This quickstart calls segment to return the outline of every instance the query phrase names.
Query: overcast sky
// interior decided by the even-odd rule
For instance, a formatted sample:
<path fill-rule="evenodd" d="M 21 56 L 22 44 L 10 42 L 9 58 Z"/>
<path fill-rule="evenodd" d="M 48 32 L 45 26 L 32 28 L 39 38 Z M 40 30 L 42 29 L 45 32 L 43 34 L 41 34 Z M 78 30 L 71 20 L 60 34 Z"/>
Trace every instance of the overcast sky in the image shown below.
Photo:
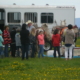
<path fill-rule="evenodd" d="M 54 5 L 59 6 L 57 5 L 64 6 L 69 6 L 67 5 L 71 6 L 75 6 L 76 10 L 76 15 L 75 16 L 76 18 L 80 18 L 80 0 L 0 0 L 0 5 L 13 5 L 11 4 L 16 3 L 18 5 L 31 5 L 33 3 L 36 5 L 46 5 L 44 4 Z"/>

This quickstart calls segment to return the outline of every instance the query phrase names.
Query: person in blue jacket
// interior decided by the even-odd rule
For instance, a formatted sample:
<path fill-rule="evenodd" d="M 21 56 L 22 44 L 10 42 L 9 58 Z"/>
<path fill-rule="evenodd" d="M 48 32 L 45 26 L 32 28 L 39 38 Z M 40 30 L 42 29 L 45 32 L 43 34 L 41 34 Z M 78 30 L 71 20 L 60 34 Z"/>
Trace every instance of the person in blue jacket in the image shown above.
<path fill-rule="evenodd" d="M 2 37 L 2 31 L 0 29 L 0 57 L 2 55 L 3 51 L 3 41 L 4 41 Z"/>

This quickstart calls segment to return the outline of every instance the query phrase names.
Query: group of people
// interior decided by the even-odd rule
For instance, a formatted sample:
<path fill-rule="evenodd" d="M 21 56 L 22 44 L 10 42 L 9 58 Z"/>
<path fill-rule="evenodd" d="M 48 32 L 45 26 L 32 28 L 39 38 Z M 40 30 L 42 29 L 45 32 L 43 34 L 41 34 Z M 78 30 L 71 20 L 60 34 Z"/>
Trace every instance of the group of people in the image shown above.
<path fill-rule="evenodd" d="M 9 27 L 7 26 L 5 26 L 5 28 L 3 32 L 0 30 L 0 56 L 4 54 L 5 57 L 9 57 L 9 48 L 10 50 L 12 58 L 13 56 L 14 58 L 17 50 L 17 57 L 20 57 L 20 53 L 19 49 L 21 49 L 22 54 L 21 57 L 22 55 L 22 60 L 24 60 L 25 56 L 27 60 L 28 58 L 28 54 L 31 48 L 32 52 L 31 50 L 31 58 L 34 58 L 36 53 L 36 44 L 38 44 L 39 48 L 38 56 L 40 59 L 40 54 L 41 54 L 43 58 L 44 49 L 43 48 L 44 43 L 44 39 L 43 30 L 40 30 L 38 33 L 38 35 L 36 35 L 36 30 L 34 26 L 32 26 L 32 21 L 29 20 L 29 21 L 23 24 L 22 25 L 21 30 L 18 26 L 18 28 L 13 27 L 11 31 L 9 33 Z M 4 46 L 4 51 L 3 48 L 3 44 Z M 26 57 L 25 55 L 26 52 Z M 9 47 L 10 45 L 10 49 Z"/>
<path fill-rule="evenodd" d="M 73 53 L 73 49 L 74 45 L 73 47 L 75 40 L 75 34 L 73 29 L 71 28 L 73 27 L 70 23 L 68 26 L 68 30 L 67 28 L 65 32 L 64 30 L 63 37 L 64 37 L 63 40 L 65 44 L 65 58 L 66 60 L 71 59 L 72 59 Z M 60 58 L 60 46 L 61 38 L 59 32 L 59 30 L 57 28 L 54 32 L 53 36 L 52 37 L 52 43 L 54 47 L 54 57 L 56 57 L 56 51 L 58 51 L 58 55 Z"/>
<path fill-rule="evenodd" d="M 36 30 L 34 26 L 32 26 L 32 22 L 29 20 L 29 21 L 25 23 L 27 24 L 22 24 L 21 31 L 19 27 L 17 29 L 14 27 L 10 33 L 9 31 L 9 27 L 7 26 L 5 26 L 5 28 L 3 32 L 0 30 L 0 56 L 4 53 L 5 58 L 6 57 L 9 57 L 9 51 L 8 53 L 9 48 L 9 44 L 10 46 L 11 56 L 14 57 L 15 57 L 16 49 L 17 51 L 17 56 L 20 57 L 20 54 L 19 49 L 21 49 L 22 53 L 22 60 L 24 60 L 25 56 L 25 52 L 26 54 L 26 59 L 30 58 L 28 56 L 28 54 L 31 48 L 32 52 L 31 53 L 31 58 L 34 58 L 36 53 L 36 49 L 35 45 L 38 44 L 39 49 L 38 54 L 39 59 L 41 54 L 42 57 L 44 57 L 44 50 L 43 48 L 45 43 L 43 30 L 38 31 L 38 35 L 36 35 Z M 70 25 L 72 24 L 68 25 L 68 29 L 66 30 L 64 34 L 65 39 L 64 43 L 65 41 L 65 59 L 68 60 L 68 51 L 69 53 L 69 59 L 72 59 L 72 48 L 73 50 L 72 44 L 74 43 L 75 35 L 74 31 L 72 29 L 72 25 Z M 59 31 L 60 30 L 56 29 L 53 34 L 52 39 L 52 44 L 54 48 L 54 57 L 56 57 L 56 51 L 58 51 L 58 55 L 60 58 L 60 47 L 61 37 L 59 33 Z M 3 50 L 3 44 L 4 46 L 4 52 Z"/>

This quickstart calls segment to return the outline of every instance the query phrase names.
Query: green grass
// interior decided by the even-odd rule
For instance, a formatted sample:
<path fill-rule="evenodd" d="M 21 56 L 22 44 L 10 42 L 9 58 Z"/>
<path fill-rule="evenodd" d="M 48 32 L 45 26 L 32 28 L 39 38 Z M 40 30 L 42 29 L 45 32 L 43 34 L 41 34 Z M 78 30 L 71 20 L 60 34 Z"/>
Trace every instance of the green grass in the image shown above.
<path fill-rule="evenodd" d="M 65 59 L 61 58 L 50 58 L 46 57 L 42 58 L 29 58 L 29 60 L 26 60 L 26 59 L 22 61 L 21 58 L 14 58 L 8 57 L 10 58 L 6 58 L 0 59 L 0 80 L 80 80 L 80 58 L 75 58 L 71 60 L 66 61 Z M 80 45 L 80 39 L 79 37 L 76 43 L 76 45 Z"/>
<path fill-rule="evenodd" d="M 80 38 L 78 38 L 76 42 L 76 45 L 80 45 Z"/>
<path fill-rule="evenodd" d="M 80 37 L 79 37 L 76 42 L 76 47 L 80 47 Z"/>
<path fill-rule="evenodd" d="M 71 60 L 66 61 L 65 59 L 61 58 L 51 58 L 46 57 L 42 58 L 29 58 L 29 60 L 21 60 L 21 58 L 6 58 L 0 59 L 0 80 L 80 80 L 80 58 L 75 58 Z"/>

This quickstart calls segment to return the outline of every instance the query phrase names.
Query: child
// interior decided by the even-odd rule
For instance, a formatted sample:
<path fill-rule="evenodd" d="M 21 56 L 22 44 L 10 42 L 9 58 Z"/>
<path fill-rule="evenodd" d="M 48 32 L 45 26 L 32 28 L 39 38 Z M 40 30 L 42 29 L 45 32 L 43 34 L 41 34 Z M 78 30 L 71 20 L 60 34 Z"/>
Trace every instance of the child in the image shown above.
<path fill-rule="evenodd" d="M 3 51 L 3 44 L 2 44 L 4 40 L 3 41 L 2 35 L 2 31 L 0 29 L 0 57 L 2 55 Z"/>
<path fill-rule="evenodd" d="M 21 49 L 21 45 L 20 36 L 20 29 L 18 27 L 17 30 L 15 31 L 17 31 L 15 35 L 16 46 L 17 52 L 17 57 L 20 57 L 20 54 L 19 49 Z"/>
<path fill-rule="evenodd" d="M 38 57 L 40 58 L 40 54 L 41 54 L 43 58 L 44 56 L 43 57 L 44 49 L 43 50 L 44 43 L 44 39 L 43 30 L 39 31 L 39 33 L 37 39 L 38 37 L 39 49 Z"/>
<path fill-rule="evenodd" d="M 56 59 L 56 49 L 58 52 L 59 58 L 60 56 L 60 39 L 59 30 L 57 28 L 54 32 L 53 36 L 52 37 L 52 44 L 54 47 L 54 56 Z"/>

